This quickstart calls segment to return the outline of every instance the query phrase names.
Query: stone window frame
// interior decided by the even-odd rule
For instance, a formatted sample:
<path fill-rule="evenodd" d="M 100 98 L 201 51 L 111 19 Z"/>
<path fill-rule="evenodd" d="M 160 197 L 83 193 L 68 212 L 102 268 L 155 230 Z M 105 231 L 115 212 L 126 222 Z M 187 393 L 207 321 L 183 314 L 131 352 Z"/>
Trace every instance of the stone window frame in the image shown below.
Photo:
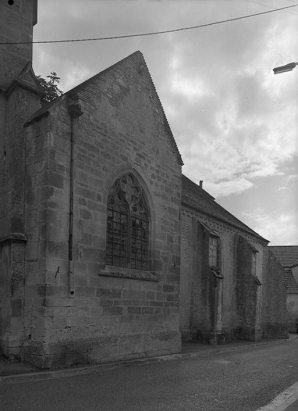
<path fill-rule="evenodd" d="M 149 225 L 148 248 L 148 265 L 147 270 L 128 267 L 124 267 L 106 264 L 105 265 L 104 269 L 100 270 L 99 275 L 102 276 L 116 277 L 149 281 L 157 282 L 158 279 L 154 271 L 154 254 L 155 232 L 154 226 L 155 216 L 153 204 L 150 193 L 143 177 L 132 167 L 122 167 L 114 173 L 114 175 L 107 180 L 105 197 L 106 199 L 105 203 L 107 206 L 110 191 L 114 183 L 120 178 L 126 174 L 131 173 L 137 181 L 143 192 L 149 211 Z M 107 231 L 107 227 L 105 227 L 105 234 Z M 107 214 L 106 216 L 106 225 L 107 223 Z M 107 243 L 107 237 L 104 242 Z"/>
<path fill-rule="evenodd" d="M 107 206 L 106 263 L 113 266 L 119 266 L 125 268 L 130 268 L 139 269 L 147 271 L 149 262 L 149 249 L 150 211 L 143 190 L 135 176 L 131 173 L 125 173 L 116 180 L 111 188 L 108 198 Z"/>
<path fill-rule="evenodd" d="M 209 237 L 208 250 L 208 263 L 212 273 L 217 279 L 223 279 L 221 264 L 221 240 L 220 235 L 209 227 L 205 222 L 199 221 L 199 223 L 207 233 L 208 232 Z M 216 260 L 217 260 L 215 265 L 210 262 L 210 240 L 216 240 L 216 249 L 217 247 Z"/>
<path fill-rule="evenodd" d="M 218 236 L 211 234 L 209 236 L 209 265 L 211 268 L 218 269 L 219 265 L 219 240 Z"/>
<path fill-rule="evenodd" d="M 257 259 L 259 251 L 249 242 L 248 243 L 251 249 L 252 255 L 252 265 L 251 274 L 255 282 L 258 286 L 261 286 L 262 284 L 259 278 L 258 278 L 256 269 L 257 265 Z"/>

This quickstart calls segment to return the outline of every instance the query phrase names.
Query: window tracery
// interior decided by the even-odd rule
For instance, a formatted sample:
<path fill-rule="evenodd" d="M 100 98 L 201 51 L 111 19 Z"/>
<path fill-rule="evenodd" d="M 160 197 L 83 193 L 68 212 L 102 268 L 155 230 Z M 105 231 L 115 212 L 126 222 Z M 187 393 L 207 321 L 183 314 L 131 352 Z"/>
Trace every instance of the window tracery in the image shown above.
<path fill-rule="evenodd" d="M 144 270 L 148 270 L 149 234 L 149 210 L 143 190 L 136 178 L 132 173 L 126 173 L 115 181 L 110 191 L 107 206 L 107 236 L 106 259 L 106 264 L 116 266 Z"/>

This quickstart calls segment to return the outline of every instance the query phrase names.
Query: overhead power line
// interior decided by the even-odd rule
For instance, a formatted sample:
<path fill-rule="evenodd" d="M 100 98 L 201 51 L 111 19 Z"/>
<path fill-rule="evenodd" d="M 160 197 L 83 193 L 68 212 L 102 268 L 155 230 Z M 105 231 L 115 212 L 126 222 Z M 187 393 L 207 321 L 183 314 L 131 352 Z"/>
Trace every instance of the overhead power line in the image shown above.
<path fill-rule="evenodd" d="M 133 34 L 114 36 L 91 38 L 78 39 L 54 40 L 26 42 L 0 42 L 0 45 L 10 45 L 33 44 L 63 43 L 78 42 L 97 41 L 112 40 L 128 38 L 148 36 L 164 34 L 196 29 L 202 28 L 206 27 L 240 20 L 257 16 L 271 13 L 275 12 L 280 11 L 298 6 L 298 4 L 288 6 L 271 10 L 266 11 L 243 16 L 224 20 L 209 23 L 193 26 L 167 30 L 137 34 Z"/>
<path fill-rule="evenodd" d="M 267 4 L 261 3 L 251 0 L 242 0 L 246 2 L 255 4 L 266 7 L 270 9 L 274 9 L 274 7 L 270 6 Z M 290 11 L 285 11 L 285 13 L 292 14 L 298 16 L 298 14 L 289 12 Z"/>

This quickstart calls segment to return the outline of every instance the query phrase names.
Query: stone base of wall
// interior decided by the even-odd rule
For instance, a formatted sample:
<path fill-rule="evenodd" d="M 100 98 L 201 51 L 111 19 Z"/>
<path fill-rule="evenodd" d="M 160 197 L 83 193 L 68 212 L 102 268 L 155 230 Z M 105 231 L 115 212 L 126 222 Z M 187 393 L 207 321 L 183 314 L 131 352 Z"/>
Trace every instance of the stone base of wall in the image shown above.
<path fill-rule="evenodd" d="M 272 323 L 268 323 L 263 326 L 263 332 L 262 337 L 265 338 L 289 338 L 289 335 L 288 328 L 287 324 Z"/>
<path fill-rule="evenodd" d="M 199 341 L 203 343 L 210 344 L 225 344 L 226 340 L 226 334 L 222 332 L 208 331 L 194 330 L 190 330 L 189 332 L 188 330 L 189 336 L 190 337 L 186 340 L 185 338 L 185 341 Z M 186 334 L 186 331 L 183 333 Z"/>
<path fill-rule="evenodd" d="M 212 333 L 210 333 L 210 344 L 225 344 L 226 342 L 226 338 L 224 333 L 216 332 Z"/>
<path fill-rule="evenodd" d="M 11 335 L 3 337 L 0 342 L 0 355 L 2 355 L 9 359 L 14 360 L 20 359 L 21 357 L 21 351 L 23 340 L 23 333 L 16 333 Z"/>
<path fill-rule="evenodd" d="M 288 322 L 288 329 L 289 333 L 298 333 L 298 320 L 297 322 L 295 321 L 291 322 Z"/>
<path fill-rule="evenodd" d="M 254 341 L 256 342 L 261 340 L 262 336 L 262 331 L 261 329 L 257 329 L 246 326 L 239 326 L 233 330 L 233 340 L 241 340 Z"/>
<path fill-rule="evenodd" d="M 190 341 L 193 339 L 192 336 L 192 334 L 190 330 L 188 329 L 180 329 L 181 334 L 181 338 L 182 342 L 185 341 L 185 342 Z"/>
<path fill-rule="evenodd" d="M 22 359 L 29 362 L 35 366 L 42 369 L 56 367 L 63 367 L 78 364 L 101 364 L 116 361 L 121 361 L 172 354 L 181 352 L 181 336 L 179 331 L 165 331 L 164 332 L 143 334 L 136 334 L 121 336 L 116 336 L 102 337 L 95 340 L 86 339 L 86 340 L 67 341 L 51 343 L 32 343 L 23 347 Z"/>

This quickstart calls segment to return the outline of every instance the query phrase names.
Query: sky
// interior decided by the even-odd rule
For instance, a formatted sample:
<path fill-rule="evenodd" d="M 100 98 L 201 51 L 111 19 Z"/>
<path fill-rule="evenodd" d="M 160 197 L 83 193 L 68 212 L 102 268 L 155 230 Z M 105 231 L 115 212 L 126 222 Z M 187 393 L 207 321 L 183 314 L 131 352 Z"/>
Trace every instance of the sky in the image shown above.
<path fill-rule="evenodd" d="M 243 19 L 195 29 L 156 35 L 112 40 L 50 44 L 35 44 L 33 51 L 33 65 L 35 73 L 44 77 L 55 71 L 61 79 L 59 87 L 65 92 L 139 49 L 143 54 L 184 162 L 183 173 L 195 182 L 203 181 L 203 188 L 213 196 L 218 203 L 274 245 L 298 245 L 298 65 L 293 71 L 274 75 L 272 68 L 292 62 L 298 62 L 298 0 L 60 0 L 38 0 L 38 23 L 34 28 L 34 41 L 93 38 L 146 33 L 196 26 L 268 11 L 297 4 L 297 7 Z"/>

